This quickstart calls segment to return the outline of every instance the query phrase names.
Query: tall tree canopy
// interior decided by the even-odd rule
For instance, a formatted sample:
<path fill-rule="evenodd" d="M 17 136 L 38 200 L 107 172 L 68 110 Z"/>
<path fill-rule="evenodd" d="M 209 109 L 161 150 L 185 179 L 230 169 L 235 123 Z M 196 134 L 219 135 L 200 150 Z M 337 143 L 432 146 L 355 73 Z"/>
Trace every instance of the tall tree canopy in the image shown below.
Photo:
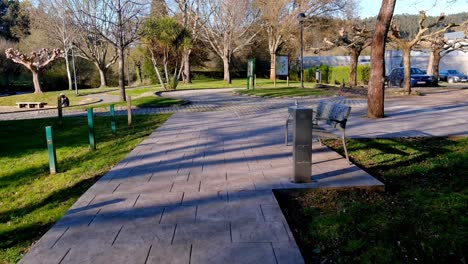
<path fill-rule="evenodd" d="M 27 2 L 21 2 L 18 0 L 0 0 L 0 36 L 4 37 L 5 39 L 17 41 L 22 38 L 29 34 L 30 19 L 28 7 L 29 3 Z"/>

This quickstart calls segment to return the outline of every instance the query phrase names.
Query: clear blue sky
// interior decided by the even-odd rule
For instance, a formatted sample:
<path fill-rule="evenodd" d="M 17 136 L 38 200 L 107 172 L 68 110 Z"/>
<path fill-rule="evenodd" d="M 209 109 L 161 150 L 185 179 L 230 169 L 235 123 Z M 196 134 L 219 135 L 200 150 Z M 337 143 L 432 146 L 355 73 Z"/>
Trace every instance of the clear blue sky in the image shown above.
<path fill-rule="evenodd" d="M 425 10 L 427 15 L 436 16 L 443 12 L 446 14 L 450 14 L 464 12 L 468 11 L 468 0 L 459 0 L 455 1 L 445 0 L 396 0 L 395 14 L 418 14 L 420 10 Z M 361 0 L 360 5 L 359 16 L 363 18 L 373 16 L 377 16 L 379 12 L 382 1 L 378 0 Z"/>

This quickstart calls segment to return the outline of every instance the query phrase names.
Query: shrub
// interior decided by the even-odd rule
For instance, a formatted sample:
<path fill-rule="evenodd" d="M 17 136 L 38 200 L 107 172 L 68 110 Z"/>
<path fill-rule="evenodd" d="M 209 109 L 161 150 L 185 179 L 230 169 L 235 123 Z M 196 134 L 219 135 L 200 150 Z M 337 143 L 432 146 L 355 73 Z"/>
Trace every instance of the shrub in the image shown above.
<path fill-rule="evenodd" d="M 176 75 L 169 77 L 169 81 L 168 86 L 169 90 L 176 90 L 179 81 Z"/>
<path fill-rule="evenodd" d="M 358 74 L 357 79 L 358 77 L 358 83 L 362 83 L 365 85 L 367 85 L 369 83 L 370 77 L 370 65 L 358 65 L 357 74 Z"/>
<path fill-rule="evenodd" d="M 304 81 L 307 82 L 316 82 L 315 76 L 315 72 L 314 68 L 308 68 L 310 69 L 305 69 L 304 72 Z"/>
<path fill-rule="evenodd" d="M 289 77 L 290 81 L 300 81 L 299 72 L 296 70 L 291 69 L 289 72 Z"/>
<path fill-rule="evenodd" d="M 348 66 L 338 66 L 332 68 L 331 71 L 329 79 L 329 82 L 336 84 L 342 84 L 348 82 L 349 82 L 350 72 L 350 67 Z"/>

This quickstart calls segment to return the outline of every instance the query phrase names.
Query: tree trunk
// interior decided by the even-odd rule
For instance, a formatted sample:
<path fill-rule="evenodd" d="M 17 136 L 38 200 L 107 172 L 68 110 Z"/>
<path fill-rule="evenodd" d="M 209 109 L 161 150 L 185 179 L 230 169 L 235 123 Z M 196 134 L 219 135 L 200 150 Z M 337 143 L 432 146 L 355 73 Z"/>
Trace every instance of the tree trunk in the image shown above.
<path fill-rule="evenodd" d="M 107 87 L 106 71 L 103 69 L 98 65 L 95 65 L 99 68 L 98 69 L 100 76 L 100 88 Z"/>
<path fill-rule="evenodd" d="M 221 59 L 223 60 L 224 76 L 224 81 L 225 81 L 230 84 L 232 83 L 231 77 L 230 74 L 230 60 L 229 56 L 225 56 Z"/>
<path fill-rule="evenodd" d="M 43 93 L 40 85 L 39 78 L 39 72 L 34 70 L 31 70 L 33 78 L 34 90 L 35 90 L 34 93 L 37 94 L 41 94 Z"/>
<path fill-rule="evenodd" d="M 191 50 L 186 50 L 188 51 L 184 51 L 183 56 L 183 77 L 183 82 L 186 84 L 192 83 L 190 73 L 190 56 Z"/>
<path fill-rule="evenodd" d="M 137 78 L 139 82 L 139 84 L 142 84 L 143 80 L 142 79 L 141 64 L 142 63 L 135 63 L 135 69 Z"/>
<path fill-rule="evenodd" d="M 68 80 L 69 90 L 73 90 L 73 86 L 72 75 L 70 68 L 70 66 L 68 54 L 68 50 L 66 50 L 65 56 L 64 56 L 66 64 L 67 78 Z"/>
<path fill-rule="evenodd" d="M 270 61 L 271 59 L 270 66 L 270 80 L 275 80 L 276 78 L 276 55 L 275 53 L 271 53 L 270 56 Z"/>
<path fill-rule="evenodd" d="M 156 72 L 157 76 L 162 88 L 164 89 L 162 90 L 167 90 L 165 85 L 162 79 L 161 75 L 157 66 L 156 60 L 154 54 L 155 53 L 151 50 L 150 49 L 151 54 L 151 58 L 155 72 Z"/>
<path fill-rule="evenodd" d="M 120 95 L 120 101 L 126 101 L 125 85 L 125 81 L 124 64 L 124 49 L 122 46 L 118 48 L 118 53 L 119 57 L 118 66 L 119 75 L 118 77 L 119 81 Z"/>
<path fill-rule="evenodd" d="M 434 55 L 432 51 L 430 54 L 428 65 L 426 71 L 427 75 L 433 75 L 434 59 Z"/>
<path fill-rule="evenodd" d="M 437 51 L 433 52 L 433 84 L 434 86 L 438 86 L 439 74 L 439 70 L 440 62 L 442 58 L 438 49 Z"/>
<path fill-rule="evenodd" d="M 404 73 L 404 77 L 403 86 L 405 91 L 409 96 L 411 93 L 411 63 L 410 59 L 411 49 L 410 47 L 403 47 L 403 57 Z"/>
<path fill-rule="evenodd" d="M 386 39 L 394 11 L 396 0 L 383 0 L 382 4 L 375 27 L 371 49 L 371 69 L 368 93 L 368 118 L 384 118 L 384 87 L 385 65 L 385 49 Z"/>
<path fill-rule="evenodd" d="M 358 60 L 360 53 L 360 52 L 354 49 L 352 49 L 351 52 L 351 60 L 350 75 L 349 84 L 352 88 L 353 87 L 357 86 L 357 72 Z"/>
<path fill-rule="evenodd" d="M 166 83 L 169 83 L 170 82 L 169 77 L 167 63 L 168 65 L 168 60 L 166 56 L 165 56 L 163 60 L 164 72 L 166 80 Z"/>

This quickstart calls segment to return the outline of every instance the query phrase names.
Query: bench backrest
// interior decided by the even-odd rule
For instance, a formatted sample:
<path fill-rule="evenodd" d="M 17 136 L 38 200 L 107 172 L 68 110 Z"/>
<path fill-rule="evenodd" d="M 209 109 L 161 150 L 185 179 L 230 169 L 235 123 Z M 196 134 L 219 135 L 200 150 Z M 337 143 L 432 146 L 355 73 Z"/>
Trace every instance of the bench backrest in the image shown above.
<path fill-rule="evenodd" d="M 320 101 L 316 111 L 316 114 L 315 118 L 325 120 L 327 124 L 337 129 L 344 130 L 352 107 L 346 105 L 330 102 L 324 101 Z"/>

